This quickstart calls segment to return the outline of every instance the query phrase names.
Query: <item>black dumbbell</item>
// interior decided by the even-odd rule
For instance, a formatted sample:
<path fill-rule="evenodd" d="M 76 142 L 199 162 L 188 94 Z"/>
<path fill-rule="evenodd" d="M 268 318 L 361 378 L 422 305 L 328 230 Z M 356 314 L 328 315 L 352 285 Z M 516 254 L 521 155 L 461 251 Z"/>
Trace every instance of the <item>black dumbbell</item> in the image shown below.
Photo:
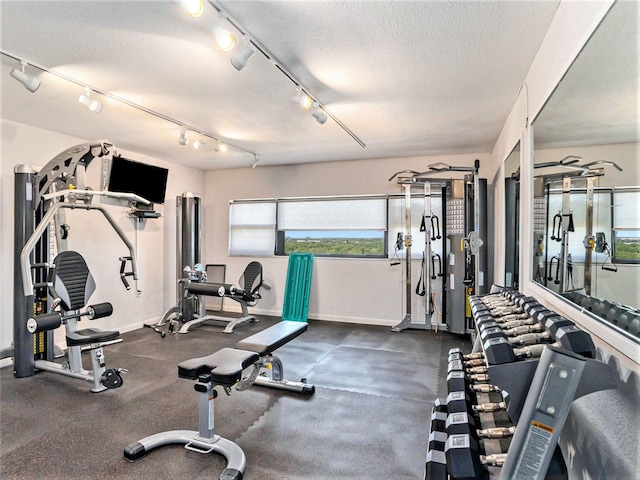
<path fill-rule="evenodd" d="M 588 358 L 595 358 L 596 352 L 595 346 L 589 334 L 580 329 L 574 325 L 570 325 L 557 328 L 555 336 L 556 340 L 553 344 L 542 344 L 525 346 L 519 349 L 514 349 L 514 354 L 529 357 L 539 357 L 542 353 L 545 346 L 549 345 L 568 350 Z"/>
<path fill-rule="evenodd" d="M 475 383 L 472 378 L 475 375 L 468 375 L 463 371 L 452 371 L 447 376 L 447 389 L 448 393 L 456 391 L 466 391 L 471 397 L 478 393 L 483 393 L 500 392 L 501 390 L 499 387 L 485 383 Z"/>
<path fill-rule="evenodd" d="M 446 432 L 448 435 L 463 434 L 469 434 L 477 440 L 484 439 L 488 439 L 507 438 L 513 436 L 515 432 L 515 426 L 505 427 L 495 427 L 484 429 L 479 428 L 474 417 L 466 412 L 452 413 L 448 416 L 446 424 Z"/>
<path fill-rule="evenodd" d="M 437 406 L 434 404 L 432 411 L 430 422 L 430 432 L 439 431 L 444 433 L 446 425 L 446 420 L 448 413 L 446 404 L 442 404 Z M 439 402 L 439 399 L 435 401 Z"/>
<path fill-rule="evenodd" d="M 449 350 L 448 355 L 458 354 L 463 356 L 461 357 L 465 360 L 484 358 L 484 354 L 481 352 L 474 352 L 467 354 L 463 354 L 461 350 L 459 350 L 461 349 L 456 347 Z"/>
<path fill-rule="evenodd" d="M 425 480 L 447 480 L 448 476 L 446 464 L 446 455 L 444 451 L 436 450 L 427 450 L 425 476 Z"/>
<path fill-rule="evenodd" d="M 539 333 L 545 330 L 542 324 L 537 323 L 522 325 L 515 327 L 506 329 L 502 326 L 504 334 L 508 337 L 515 337 L 526 334 L 531 333 Z"/>
<path fill-rule="evenodd" d="M 457 391 L 455 392 L 450 392 L 447 397 L 447 409 L 449 416 L 453 413 L 468 412 L 473 414 L 486 413 L 490 413 L 503 410 L 506 410 L 507 406 L 505 402 L 499 402 L 479 404 L 473 404 L 469 395 L 466 391 Z"/>
<path fill-rule="evenodd" d="M 448 437 L 445 447 L 445 451 L 448 474 L 452 480 L 475 480 L 487 478 L 487 473 L 481 464 L 479 450 L 477 441 L 467 434 L 460 435 L 452 435 Z"/>

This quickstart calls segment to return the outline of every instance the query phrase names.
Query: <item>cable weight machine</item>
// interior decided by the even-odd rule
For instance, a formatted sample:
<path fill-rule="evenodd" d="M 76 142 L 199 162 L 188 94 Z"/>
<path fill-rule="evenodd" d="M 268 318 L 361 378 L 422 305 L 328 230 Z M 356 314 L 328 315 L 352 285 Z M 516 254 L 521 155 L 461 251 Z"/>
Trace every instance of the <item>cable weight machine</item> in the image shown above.
<path fill-rule="evenodd" d="M 394 332 L 399 332 L 407 328 L 431 329 L 429 319 L 434 307 L 432 303 L 431 289 L 432 269 L 435 276 L 435 262 L 432 251 L 431 241 L 442 238 L 439 231 L 439 218 L 432 214 L 431 201 L 431 182 L 427 180 L 423 181 L 415 179 L 419 172 L 411 171 L 402 171 L 393 175 L 389 181 L 397 178 L 397 182 L 402 188 L 404 196 L 404 235 L 399 233 L 396 248 L 405 250 L 404 268 L 405 272 L 405 315 L 402 321 L 390 328 Z M 423 283 L 425 316 L 424 320 L 414 319 L 412 313 L 412 294 L 413 288 L 411 266 L 413 238 L 412 239 L 411 191 L 413 186 L 422 186 L 424 196 L 424 209 L 422 217 L 420 231 L 425 233 L 425 242 L 422 266 L 421 282 Z M 413 174 L 408 176 L 403 174 Z"/>
<path fill-rule="evenodd" d="M 126 288 L 130 288 L 125 278 L 131 276 L 137 281 L 138 272 L 135 248 L 106 209 L 93 203 L 94 197 L 101 196 L 125 200 L 131 203 L 150 204 L 147 200 L 134 194 L 94 190 L 85 186 L 85 170 L 93 160 L 111 158 L 116 148 L 105 140 L 77 145 L 62 152 L 40 169 L 27 165 L 17 165 L 14 169 L 14 223 L 14 376 L 20 378 L 32 376 L 38 370 L 49 371 L 94 383 L 94 392 L 122 385 L 122 380 L 114 381 L 122 369 L 105 369 L 100 341 L 90 342 L 94 371 L 83 370 L 80 354 L 80 344 L 68 347 L 68 361 L 61 365 L 54 362 L 55 350 L 52 330 L 64 322 L 76 334 L 75 323 L 81 316 L 100 318 L 111 314 L 111 307 L 104 304 L 89 306 L 87 312 L 73 311 L 65 313 L 54 311 L 60 300 L 51 301 L 48 291 L 51 284 L 48 274 L 56 253 L 67 252 L 67 238 L 69 230 L 64 214 L 67 209 L 98 211 L 102 214 L 128 249 L 129 255 L 121 257 L 120 277 Z M 131 266 L 130 272 L 125 272 L 128 262 Z M 100 337 L 99 331 L 94 329 L 96 338 Z"/>
<path fill-rule="evenodd" d="M 474 167 L 453 166 L 442 163 L 430 165 L 425 172 L 406 170 L 395 173 L 388 181 L 396 179 L 404 193 L 404 234 L 401 245 L 405 248 L 404 268 L 405 272 L 404 292 L 405 302 L 405 315 L 402 321 L 390 329 L 396 333 L 408 328 L 434 330 L 443 330 L 461 334 L 472 333 L 474 327 L 468 302 L 469 296 L 483 293 L 486 283 L 484 277 L 487 270 L 486 249 L 480 248 L 484 245 L 481 237 L 486 238 L 486 180 L 478 177 L 479 161 L 475 160 Z M 413 289 L 411 270 L 411 249 L 413 242 L 411 231 L 411 187 L 422 187 L 425 202 L 420 231 L 425 233 L 422 281 L 424 285 L 424 320 L 415 318 L 412 311 Z M 432 212 L 431 199 L 437 187 L 441 191 L 443 206 L 442 220 Z M 438 277 L 442 277 L 440 296 L 442 305 L 441 312 L 436 310 L 432 296 L 435 291 L 433 286 Z M 463 172 L 463 179 L 437 179 L 430 176 L 444 172 Z M 432 243 L 437 240 L 442 242 L 442 256 L 433 252 Z M 434 312 L 439 314 L 440 322 L 434 320 Z"/>

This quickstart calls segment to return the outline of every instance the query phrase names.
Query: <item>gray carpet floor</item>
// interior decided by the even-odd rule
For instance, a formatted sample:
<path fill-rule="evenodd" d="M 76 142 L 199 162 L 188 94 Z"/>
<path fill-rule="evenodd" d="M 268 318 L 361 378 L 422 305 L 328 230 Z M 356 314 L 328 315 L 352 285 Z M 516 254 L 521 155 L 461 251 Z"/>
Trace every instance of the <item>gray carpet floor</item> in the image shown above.
<path fill-rule="evenodd" d="M 435 398 L 446 395 L 446 364 L 448 348 L 460 347 L 470 352 L 469 340 L 455 335 L 414 330 L 392 333 L 389 328 L 310 320 L 309 330 L 275 352 L 283 361 L 285 378 L 296 381 L 304 377 L 317 388 L 313 397 L 257 386 L 228 396 L 221 392 L 215 402 L 215 433 L 239 444 L 247 457 L 245 480 L 341 479 L 374 479 L 415 480 L 423 478 L 430 411 Z M 141 438 L 165 430 L 197 430 L 197 394 L 193 391 L 194 382 L 177 378 L 177 363 L 190 358 L 208 355 L 279 321 L 271 317 L 261 317 L 261 322 L 239 326 L 233 335 L 222 334 L 222 324 L 213 322 L 193 328 L 190 334 L 161 336 L 145 328 L 122 335 L 124 342 L 105 347 L 107 367 L 128 368 L 122 388 L 91 394 L 89 383 L 46 372 L 15 380 L 11 367 L 0 370 L 0 477 L 4 479 L 84 479 L 95 478 L 156 479 L 160 478 L 201 480 L 217 478 L 227 465 L 224 458 L 216 454 L 204 455 L 192 452 L 179 445 L 160 447 L 133 464 L 123 458 L 123 447 Z M 85 366 L 90 365 L 88 354 L 83 354 Z"/>

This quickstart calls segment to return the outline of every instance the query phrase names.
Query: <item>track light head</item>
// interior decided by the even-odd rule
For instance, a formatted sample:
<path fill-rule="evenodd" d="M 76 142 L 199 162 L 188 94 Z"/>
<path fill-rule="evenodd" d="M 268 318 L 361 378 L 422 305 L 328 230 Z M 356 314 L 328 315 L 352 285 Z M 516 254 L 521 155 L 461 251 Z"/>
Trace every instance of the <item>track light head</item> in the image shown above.
<path fill-rule="evenodd" d="M 227 145 L 222 142 L 223 141 L 218 140 L 217 145 L 215 149 L 215 151 L 220 152 L 226 152 L 228 149 Z"/>
<path fill-rule="evenodd" d="M 79 102 L 87 106 L 89 110 L 95 113 L 99 113 L 102 109 L 103 105 L 100 101 L 96 99 L 92 99 L 90 96 L 91 90 L 88 88 L 86 88 L 86 94 L 80 95 Z"/>
<path fill-rule="evenodd" d="M 205 0 L 182 0 L 182 4 L 188 15 L 194 18 L 198 18 L 203 14 L 205 7 Z"/>
<path fill-rule="evenodd" d="M 178 141 L 179 145 L 180 145 L 184 146 L 188 144 L 187 134 L 185 129 L 182 129 L 180 132 L 179 140 Z"/>
<path fill-rule="evenodd" d="M 221 50 L 225 51 L 229 51 L 233 49 L 235 45 L 236 41 L 235 35 L 228 30 L 225 26 L 224 23 L 226 19 L 223 15 L 219 15 L 217 23 L 213 27 L 212 31 L 217 44 Z"/>
<path fill-rule="evenodd" d="M 197 150 L 204 146 L 205 144 L 205 142 L 203 138 L 201 136 L 201 139 L 193 142 L 193 148 Z"/>
<path fill-rule="evenodd" d="M 298 94 L 294 96 L 291 97 L 291 100 L 302 108 L 306 110 L 310 108 L 313 104 L 313 102 L 311 98 L 300 89 L 298 89 Z"/>
<path fill-rule="evenodd" d="M 315 117 L 316 121 L 320 124 L 325 124 L 328 118 L 326 114 L 322 112 L 317 111 L 313 111 L 315 112 L 312 112 L 312 116 Z"/>
<path fill-rule="evenodd" d="M 250 40 L 245 36 L 244 42 L 245 46 L 243 50 L 231 57 L 230 62 L 238 71 L 242 71 L 246 67 L 248 60 L 256 53 L 256 48 Z"/>
<path fill-rule="evenodd" d="M 21 61 L 21 68 L 19 69 L 13 68 L 10 73 L 10 76 L 21 82 L 26 89 L 33 93 L 38 89 L 41 83 L 37 78 L 28 76 L 25 72 L 26 62 Z"/>

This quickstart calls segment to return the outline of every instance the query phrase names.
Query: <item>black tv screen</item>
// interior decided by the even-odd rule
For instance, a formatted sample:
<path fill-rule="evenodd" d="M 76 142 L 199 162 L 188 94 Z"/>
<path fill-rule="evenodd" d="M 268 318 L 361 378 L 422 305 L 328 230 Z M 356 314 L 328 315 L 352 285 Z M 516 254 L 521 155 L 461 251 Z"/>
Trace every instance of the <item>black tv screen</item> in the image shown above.
<path fill-rule="evenodd" d="M 114 157 L 112 159 L 108 185 L 107 189 L 112 192 L 131 193 L 138 195 L 156 204 L 163 204 L 165 197 L 168 173 L 168 169 L 137 162 L 121 157 Z"/>

